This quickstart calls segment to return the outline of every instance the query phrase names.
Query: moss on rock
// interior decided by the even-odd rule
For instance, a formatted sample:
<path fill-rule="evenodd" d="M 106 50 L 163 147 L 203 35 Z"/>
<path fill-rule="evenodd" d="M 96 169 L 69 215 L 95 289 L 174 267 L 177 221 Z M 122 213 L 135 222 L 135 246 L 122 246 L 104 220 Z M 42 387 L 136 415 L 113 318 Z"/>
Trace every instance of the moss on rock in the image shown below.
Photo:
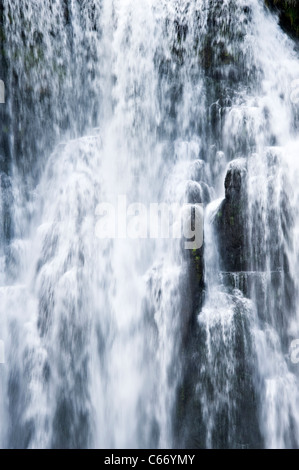
<path fill-rule="evenodd" d="M 295 37 L 299 38 L 299 5 L 298 0 L 265 0 L 266 5 L 272 9 L 276 9 L 279 13 L 281 27 Z"/>

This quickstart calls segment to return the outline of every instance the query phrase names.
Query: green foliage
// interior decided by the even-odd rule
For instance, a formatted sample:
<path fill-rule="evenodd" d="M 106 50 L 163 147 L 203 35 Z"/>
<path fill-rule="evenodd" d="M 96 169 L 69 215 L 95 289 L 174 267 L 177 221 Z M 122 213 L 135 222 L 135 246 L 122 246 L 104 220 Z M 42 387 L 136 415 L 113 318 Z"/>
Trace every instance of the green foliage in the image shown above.
<path fill-rule="evenodd" d="M 200 249 L 195 249 L 193 250 L 192 251 L 192 255 L 196 273 L 199 282 L 203 281 L 202 280 L 203 272 L 203 265 L 202 254 Z"/>
<path fill-rule="evenodd" d="M 280 14 L 280 20 L 281 26 L 293 35 L 299 39 L 299 6 L 297 0 L 265 0 L 266 5 L 270 7 L 278 10 Z"/>

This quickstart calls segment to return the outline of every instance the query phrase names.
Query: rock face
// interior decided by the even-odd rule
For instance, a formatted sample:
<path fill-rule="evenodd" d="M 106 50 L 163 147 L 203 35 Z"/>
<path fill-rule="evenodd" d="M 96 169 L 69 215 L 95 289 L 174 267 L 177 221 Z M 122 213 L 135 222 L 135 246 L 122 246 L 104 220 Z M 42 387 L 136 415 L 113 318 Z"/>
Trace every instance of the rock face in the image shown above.
<path fill-rule="evenodd" d="M 202 248 L 189 253 L 189 284 L 188 292 L 192 291 L 193 315 L 184 345 L 184 373 L 177 391 L 176 413 L 174 417 L 176 439 L 178 444 L 183 442 L 187 448 L 205 448 L 208 439 L 212 448 L 238 448 L 244 446 L 251 448 L 258 448 L 262 441 L 258 424 L 258 409 L 256 392 L 252 378 L 254 374 L 254 355 L 252 347 L 249 307 L 250 303 L 235 289 L 235 279 L 224 279 L 224 283 L 228 288 L 227 293 L 223 293 L 215 299 L 215 304 L 205 295 L 204 260 L 205 250 Z M 231 162 L 228 167 L 225 180 L 225 197 L 214 217 L 214 225 L 220 260 L 220 270 L 233 277 L 241 274 L 246 277 L 245 284 L 247 284 L 247 273 L 242 272 L 248 270 L 247 251 L 246 222 L 248 202 L 247 193 L 248 180 L 247 161 L 243 159 L 238 159 Z M 201 183 L 201 192 L 196 184 L 188 182 L 189 203 L 206 203 L 204 187 Z M 227 310 L 231 311 L 231 320 L 222 322 L 222 315 Z M 209 417 L 212 412 L 213 430 L 209 429 Z M 228 395 L 229 399 L 221 401 L 223 389 Z M 214 405 L 216 400 L 219 404 L 215 412 Z M 223 330 L 224 323 L 226 329 L 224 335 Z"/>
<path fill-rule="evenodd" d="M 274 148 L 269 148 L 263 157 L 264 169 L 259 167 L 260 156 L 253 156 L 247 161 L 243 159 L 234 160 L 229 165 L 225 180 L 225 198 L 216 213 L 213 220 L 218 249 L 220 277 L 224 285 L 230 289 L 238 289 L 247 297 L 254 300 L 258 316 L 262 322 L 279 325 L 282 345 L 287 350 L 289 344 L 288 329 L 287 325 L 296 310 L 295 301 L 295 288 L 290 271 L 288 253 L 290 246 L 290 235 L 293 224 L 292 209 L 287 194 L 288 180 L 281 169 L 282 165 L 279 150 Z M 289 320 L 283 315 L 286 309 L 289 313 Z M 268 232 L 265 227 L 271 227 Z"/>
<path fill-rule="evenodd" d="M 248 258 L 246 254 L 246 232 L 244 228 L 246 225 L 245 221 L 246 213 L 246 193 L 247 171 L 245 159 L 237 159 L 230 163 L 225 180 L 225 198 L 214 218 L 214 223 L 218 239 L 218 245 L 220 248 L 220 267 L 223 272 L 233 272 L 246 271 L 248 267 Z"/>
<path fill-rule="evenodd" d="M 279 12 L 280 24 L 282 28 L 295 37 L 299 38 L 299 6 L 297 0 L 265 0 L 266 5 L 270 7 L 270 8 Z"/>
<path fill-rule="evenodd" d="M 192 315 L 191 328 L 193 328 L 197 318 L 198 310 L 201 308 L 203 300 L 204 282 L 204 246 L 201 247 L 193 250 L 185 250 L 185 255 L 188 267 L 187 271 L 188 285 L 191 292 L 192 302 Z M 205 181 L 209 181 L 208 175 L 207 175 L 204 161 L 200 160 L 195 160 L 190 166 L 188 173 L 189 178 L 186 182 L 185 197 L 185 202 L 194 206 L 194 212 L 197 204 L 201 205 L 204 207 L 211 202 L 211 189 Z"/>

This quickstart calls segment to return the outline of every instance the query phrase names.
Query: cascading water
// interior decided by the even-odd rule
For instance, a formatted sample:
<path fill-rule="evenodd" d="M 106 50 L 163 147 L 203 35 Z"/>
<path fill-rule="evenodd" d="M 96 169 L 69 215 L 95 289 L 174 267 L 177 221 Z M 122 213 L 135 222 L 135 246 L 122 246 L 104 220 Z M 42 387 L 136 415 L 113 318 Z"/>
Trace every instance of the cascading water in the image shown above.
<path fill-rule="evenodd" d="M 299 118 L 293 86 L 299 75 L 299 57 L 294 42 L 282 31 L 262 0 L 51 0 L 1 0 L 0 5 L 0 76 L 6 86 L 6 104 L 0 104 L 1 127 L 0 152 L 0 337 L 5 347 L 5 364 L 0 364 L 0 447 L 7 448 L 272 448 L 299 447 L 299 372 L 289 355 L 291 341 L 299 337 L 298 292 L 298 180 Z M 112 204 L 120 212 L 119 225 L 125 213 L 119 207 L 124 199 L 129 203 L 202 204 L 205 214 L 204 246 L 186 251 L 179 239 L 130 239 L 123 236 L 103 240 L 96 236 L 100 203 Z"/>

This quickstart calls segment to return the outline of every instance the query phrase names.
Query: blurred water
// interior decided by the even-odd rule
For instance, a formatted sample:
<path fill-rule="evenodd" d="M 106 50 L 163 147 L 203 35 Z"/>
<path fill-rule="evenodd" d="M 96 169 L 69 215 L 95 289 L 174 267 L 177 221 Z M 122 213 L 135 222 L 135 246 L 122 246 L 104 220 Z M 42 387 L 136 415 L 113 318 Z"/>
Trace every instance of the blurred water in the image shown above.
<path fill-rule="evenodd" d="M 4 51 L 0 62 L 7 91 L 7 102 L 1 118 L 0 277 L 0 337 L 5 343 L 5 365 L 0 367 L 1 418 L 0 447 L 20 448 L 72 448 L 271 447 L 299 447 L 298 372 L 288 357 L 291 339 L 298 338 L 297 238 L 299 225 L 297 202 L 298 109 L 292 98 L 292 85 L 299 76 L 299 60 L 292 41 L 279 29 L 276 20 L 259 0 L 220 1 L 139 0 L 63 1 L 4 0 L 0 32 Z M 118 196 L 125 194 L 129 203 L 188 202 L 194 193 L 206 207 L 204 278 L 197 279 L 190 272 L 190 256 L 183 251 L 179 240 L 99 240 L 95 235 L 98 203 L 116 203 Z M 245 272 L 222 273 L 221 250 L 213 222 L 224 196 L 223 182 L 229 161 L 246 164 L 246 202 L 243 209 L 248 258 Z M 234 282 L 229 288 L 225 278 L 230 274 Z M 243 284 L 251 284 L 244 293 Z"/>

